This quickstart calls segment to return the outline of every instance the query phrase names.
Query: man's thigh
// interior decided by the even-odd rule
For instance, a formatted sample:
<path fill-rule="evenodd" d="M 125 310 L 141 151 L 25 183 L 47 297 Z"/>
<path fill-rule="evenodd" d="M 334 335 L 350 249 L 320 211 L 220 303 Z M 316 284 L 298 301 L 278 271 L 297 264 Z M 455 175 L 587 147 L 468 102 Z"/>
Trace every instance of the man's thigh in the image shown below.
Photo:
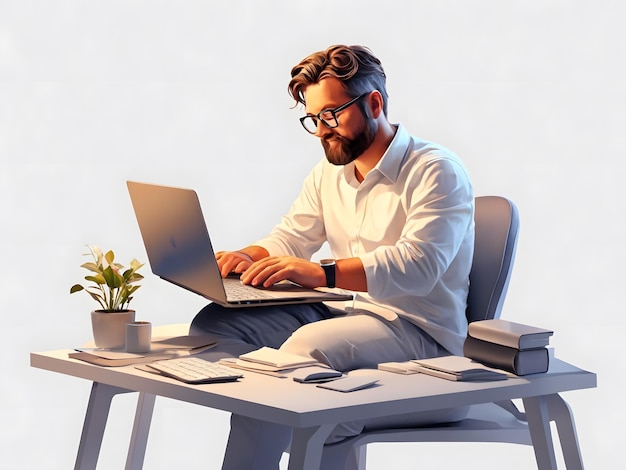
<path fill-rule="evenodd" d="M 306 304 L 245 308 L 226 308 L 214 303 L 203 308 L 196 316 L 192 322 L 190 329 L 190 334 L 210 334 L 231 342 L 245 343 L 258 347 L 266 346 L 277 348 L 296 330 L 306 324 L 322 320 L 332 316 L 328 308 L 323 304 Z"/>

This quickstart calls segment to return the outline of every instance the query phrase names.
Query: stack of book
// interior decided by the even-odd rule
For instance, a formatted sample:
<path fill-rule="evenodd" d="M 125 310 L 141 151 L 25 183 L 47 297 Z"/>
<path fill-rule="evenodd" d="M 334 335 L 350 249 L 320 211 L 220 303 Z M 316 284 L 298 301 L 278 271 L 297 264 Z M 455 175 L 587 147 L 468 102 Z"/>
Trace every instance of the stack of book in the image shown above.
<path fill-rule="evenodd" d="M 517 375 L 524 375 L 547 372 L 549 364 L 549 353 L 547 346 L 554 331 L 499 319 L 471 322 L 468 328 L 468 336 L 464 344 L 463 352 L 465 356 L 487 365 L 511 372 Z"/>

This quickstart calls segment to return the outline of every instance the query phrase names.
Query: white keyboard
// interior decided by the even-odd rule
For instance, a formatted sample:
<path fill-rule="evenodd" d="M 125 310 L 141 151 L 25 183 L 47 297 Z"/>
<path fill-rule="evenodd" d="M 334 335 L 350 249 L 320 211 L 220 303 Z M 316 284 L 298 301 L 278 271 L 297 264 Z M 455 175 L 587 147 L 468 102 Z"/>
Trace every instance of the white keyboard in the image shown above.
<path fill-rule="evenodd" d="M 208 361 L 195 357 L 184 357 L 180 358 L 160 360 L 145 365 L 156 370 L 166 375 L 182 381 L 186 383 L 194 384 L 216 382 L 234 381 L 244 376 L 240 372 L 229 367 L 218 363 Z"/>

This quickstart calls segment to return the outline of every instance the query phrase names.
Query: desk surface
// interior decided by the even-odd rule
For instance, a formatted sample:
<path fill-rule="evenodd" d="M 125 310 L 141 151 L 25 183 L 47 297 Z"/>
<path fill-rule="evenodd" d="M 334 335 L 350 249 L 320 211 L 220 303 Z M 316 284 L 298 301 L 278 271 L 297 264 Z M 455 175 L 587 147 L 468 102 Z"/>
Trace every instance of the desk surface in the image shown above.
<path fill-rule="evenodd" d="M 171 398 L 299 428 L 362 419 L 427 410 L 552 394 L 570 390 L 596 387 L 596 374 L 579 369 L 558 359 L 553 360 L 547 373 L 492 382 L 454 382 L 422 374 L 404 375 L 375 370 L 354 370 L 350 375 L 375 375 L 380 381 L 373 387 L 349 393 L 342 393 L 319 388 L 311 384 L 301 384 L 285 378 L 280 378 L 244 371 L 245 377 L 238 382 L 191 385 L 137 369 L 133 366 L 106 368 L 68 358 L 69 349 L 45 352 L 31 353 L 31 366 L 122 388 Z M 209 360 L 216 360 L 210 351 L 201 356 Z"/>

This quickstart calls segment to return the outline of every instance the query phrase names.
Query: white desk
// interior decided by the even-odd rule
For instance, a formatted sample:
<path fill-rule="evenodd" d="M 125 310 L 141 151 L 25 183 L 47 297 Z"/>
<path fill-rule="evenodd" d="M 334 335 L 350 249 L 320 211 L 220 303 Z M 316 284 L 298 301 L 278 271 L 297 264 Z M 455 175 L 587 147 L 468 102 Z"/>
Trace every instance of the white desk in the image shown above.
<path fill-rule="evenodd" d="M 31 354 L 31 366 L 90 380 L 93 384 L 75 466 L 79 470 L 95 469 L 112 398 L 119 393 L 140 392 L 126 469 L 142 469 L 155 396 L 162 396 L 294 427 L 289 469 L 313 470 L 319 468 L 323 443 L 336 423 L 403 413 L 438 409 L 519 398 L 523 399 L 539 469 L 557 469 L 549 422 L 557 413 L 560 417 L 557 423 L 562 446 L 568 449 L 568 468 L 583 468 L 570 407 L 558 396 L 559 392 L 596 387 L 596 376 L 556 359 L 552 362 L 549 373 L 494 382 L 453 382 L 421 374 L 407 376 L 378 371 L 354 371 L 353 374 L 376 374 L 381 381 L 374 387 L 346 394 L 318 388 L 314 386 L 254 373 L 247 373 L 239 382 L 198 385 L 190 385 L 129 367 L 105 368 L 68 358 L 69 349 Z M 210 351 L 202 356 L 214 360 Z"/>

